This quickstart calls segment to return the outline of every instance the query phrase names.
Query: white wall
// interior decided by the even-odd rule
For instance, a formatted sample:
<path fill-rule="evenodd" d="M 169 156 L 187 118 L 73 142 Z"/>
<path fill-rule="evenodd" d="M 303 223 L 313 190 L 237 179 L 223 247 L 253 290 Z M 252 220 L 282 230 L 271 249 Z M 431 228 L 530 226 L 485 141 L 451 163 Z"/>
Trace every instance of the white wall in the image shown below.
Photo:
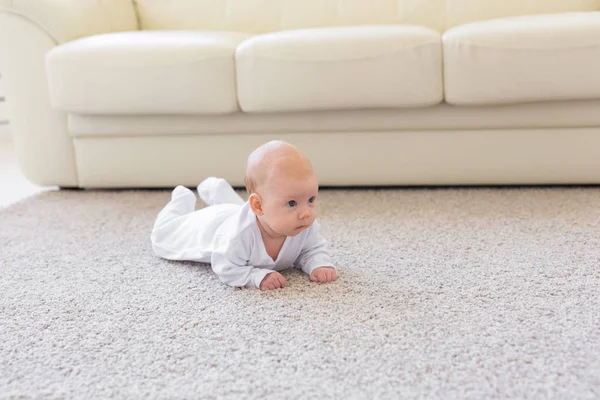
<path fill-rule="evenodd" d="M 0 139 L 6 139 L 10 137 L 9 132 L 10 125 L 9 124 L 6 107 L 6 101 L 4 88 L 2 78 L 0 74 Z"/>

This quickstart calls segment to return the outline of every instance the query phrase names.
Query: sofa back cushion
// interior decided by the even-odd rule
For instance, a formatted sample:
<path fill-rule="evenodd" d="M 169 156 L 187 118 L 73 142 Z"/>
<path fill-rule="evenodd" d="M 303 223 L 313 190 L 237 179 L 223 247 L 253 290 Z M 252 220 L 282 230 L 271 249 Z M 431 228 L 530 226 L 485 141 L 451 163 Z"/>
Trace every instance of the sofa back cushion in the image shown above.
<path fill-rule="evenodd" d="M 441 32 L 455 26 L 473 21 L 529 14 L 600 10 L 600 0 L 135 0 L 142 29 L 226 30 L 253 33 L 260 33 L 284 30 L 331 26 L 340 26 L 374 24 L 412 24 L 425 26 Z"/>
<path fill-rule="evenodd" d="M 445 0 L 446 4 L 446 12 L 445 29 L 475 21 L 524 15 L 556 13 L 583 11 L 600 11 L 600 0 Z"/>
<path fill-rule="evenodd" d="M 227 30 L 255 33 L 260 33 L 291 29 L 297 29 L 318 27 L 375 24 L 412 24 L 425 26 L 439 31 L 443 30 L 445 0 L 135 0 L 137 6 L 142 29 L 182 29 Z"/>

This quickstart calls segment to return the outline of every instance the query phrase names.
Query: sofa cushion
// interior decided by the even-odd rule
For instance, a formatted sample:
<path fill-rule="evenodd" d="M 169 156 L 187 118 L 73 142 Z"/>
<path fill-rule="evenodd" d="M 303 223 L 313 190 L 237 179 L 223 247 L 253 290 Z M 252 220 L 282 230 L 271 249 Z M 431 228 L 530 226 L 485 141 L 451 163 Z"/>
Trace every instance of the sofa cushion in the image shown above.
<path fill-rule="evenodd" d="M 245 34 L 226 32 L 144 31 L 140 32 L 126 32 L 92 36 L 58 46 L 49 52 L 46 60 L 52 105 L 58 109 L 85 114 L 119 114 L 184 113 L 205 114 L 228 113 L 238 111 L 235 84 L 235 63 L 234 54 L 238 43 L 247 38 Z"/>
<path fill-rule="evenodd" d="M 142 29 L 154 29 L 223 30 L 265 33 L 274 31 L 339 26 L 346 26 L 372 24 L 406 24 L 426 26 L 441 32 L 444 28 L 445 0 L 225 0 L 135 0 Z"/>
<path fill-rule="evenodd" d="M 447 31 L 443 36 L 444 50 L 445 96 L 449 103 L 459 105 L 500 104 L 525 102 L 600 98 L 600 12 L 588 12 L 516 17 L 468 24 Z"/>
<path fill-rule="evenodd" d="M 256 36 L 241 43 L 236 53 L 237 65 L 238 97 L 241 110 L 248 112 L 270 112 L 336 109 L 430 106 L 443 100 L 442 81 L 441 38 L 438 33 L 425 27 L 411 26 L 364 26 L 362 27 L 324 28 L 280 32 Z"/>
<path fill-rule="evenodd" d="M 113 0 L 91 1 L 73 0 L 47 1 L 33 0 L 0 0 L 0 12 L 16 15 L 31 22 L 37 27 L 47 34 L 57 43 L 62 43 L 95 34 L 133 30 L 138 29 L 138 19 L 133 1 Z"/>
<path fill-rule="evenodd" d="M 596 11 L 600 10 L 600 0 L 485 0 L 445 0 L 445 5 L 446 11 L 445 16 L 447 29 L 471 22 L 509 17 L 540 14 L 551 14 L 581 11 Z"/>

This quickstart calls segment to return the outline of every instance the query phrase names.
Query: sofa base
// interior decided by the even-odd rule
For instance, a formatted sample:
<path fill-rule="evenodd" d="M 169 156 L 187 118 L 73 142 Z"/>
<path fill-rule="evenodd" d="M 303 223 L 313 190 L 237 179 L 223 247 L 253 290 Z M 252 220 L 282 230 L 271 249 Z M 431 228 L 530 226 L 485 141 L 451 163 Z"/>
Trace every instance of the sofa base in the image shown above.
<path fill-rule="evenodd" d="M 500 185 L 561 185 L 600 184 L 600 127 L 595 128 L 464 130 L 319 133 L 183 135 L 109 137 L 91 136 L 74 138 L 79 186 L 86 188 L 170 188 L 180 184 L 193 187 L 209 175 L 223 177 L 235 186 L 242 186 L 247 155 L 257 146 L 272 139 L 282 139 L 295 144 L 309 156 L 317 172 L 322 186 L 411 186 Z"/>

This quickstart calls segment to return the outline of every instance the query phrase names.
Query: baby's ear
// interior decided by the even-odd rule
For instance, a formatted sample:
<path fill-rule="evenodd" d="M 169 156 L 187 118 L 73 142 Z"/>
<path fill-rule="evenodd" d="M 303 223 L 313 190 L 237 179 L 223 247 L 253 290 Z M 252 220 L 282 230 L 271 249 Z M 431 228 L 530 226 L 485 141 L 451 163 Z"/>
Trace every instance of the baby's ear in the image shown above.
<path fill-rule="evenodd" d="M 250 195 L 249 199 L 249 203 L 252 210 L 255 214 L 255 215 L 259 216 L 263 215 L 262 204 L 262 200 L 261 198 L 258 194 L 254 193 Z"/>

